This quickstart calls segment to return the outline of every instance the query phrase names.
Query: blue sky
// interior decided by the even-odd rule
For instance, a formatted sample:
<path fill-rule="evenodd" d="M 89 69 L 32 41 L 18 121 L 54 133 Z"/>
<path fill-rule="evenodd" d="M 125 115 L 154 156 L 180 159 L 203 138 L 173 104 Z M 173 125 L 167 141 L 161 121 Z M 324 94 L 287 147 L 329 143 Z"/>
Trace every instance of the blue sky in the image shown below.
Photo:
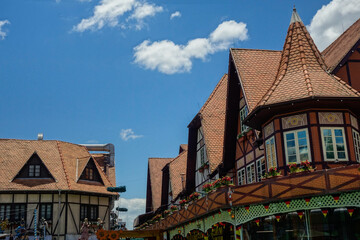
<path fill-rule="evenodd" d="M 116 152 L 117 185 L 126 185 L 128 191 L 121 196 L 128 199 L 145 198 L 146 189 L 147 157 L 176 157 L 180 144 L 187 142 L 187 125 L 196 114 L 228 67 L 229 47 L 282 50 L 294 3 L 303 21 L 307 25 L 319 48 L 323 49 L 360 16 L 360 5 L 358 0 L 339 0 L 295 1 L 275 0 L 271 1 L 219 0 L 159 0 L 61 0 L 55 1 L 30 0 L 18 1 L 2 0 L 0 6 L 0 138 L 36 139 L 37 133 L 43 132 L 45 139 L 54 139 L 76 143 L 114 143 Z"/>

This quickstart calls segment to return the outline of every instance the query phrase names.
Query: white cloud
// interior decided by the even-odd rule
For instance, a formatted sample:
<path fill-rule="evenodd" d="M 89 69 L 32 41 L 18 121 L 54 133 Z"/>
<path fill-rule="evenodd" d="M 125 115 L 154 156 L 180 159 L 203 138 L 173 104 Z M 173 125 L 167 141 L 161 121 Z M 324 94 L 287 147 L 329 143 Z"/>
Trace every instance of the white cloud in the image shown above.
<path fill-rule="evenodd" d="M 135 134 L 132 129 L 122 129 L 120 133 L 120 136 L 122 140 L 126 141 L 130 139 L 134 140 L 135 139 L 143 137 L 143 135 L 135 135 Z"/>
<path fill-rule="evenodd" d="M 137 29 L 141 29 L 144 24 L 143 21 L 144 18 L 149 17 L 155 16 L 155 14 L 163 11 L 163 9 L 161 6 L 157 6 L 153 4 L 143 3 L 138 3 L 135 5 L 135 9 L 132 14 L 128 19 L 134 19 L 137 21 L 136 26 Z"/>
<path fill-rule="evenodd" d="M 312 19 L 310 25 L 307 26 L 310 33 L 320 51 L 324 49 L 346 30 L 350 26 L 359 18 L 360 14 L 360 0 L 332 0 L 329 4 L 323 5 L 321 9 L 319 9 Z"/>
<path fill-rule="evenodd" d="M 172 19 L 176 17 L 181 17 L 181 13 L 178 11 L 175 12 L 171 14 L 170 19 Z"/>
<path fill-rule="evenodd" d="M 136 217 L 141 214 L 145 213 L 146 199 L 136 198 L 130 199 L 122 198 L 118 199 L 120 200 L 115 201 L 115 208 L 118 207 L 126 208 L 129 210 L 126 212 L 119 212 L 118 214 L 120 219 L 121 219 L 126 222 L 126 226 L 128 230 L 133 228 L 133 222 Z"/>
<path fill-rule="evenodd" d="M 186 45 L 179 45 L 169 40 L 156 41 L 151 43 L 149 40 L 146 40 L 134 48 L 134 62 L 142 66 L 146 69 L 157 70 L 166 74 L 171 74 L 185 72 L 189 72 L 192 67 L 192 59 L 200 59 L 205 60 L 208 55 L 223 50 L 227 49 L 234 43 L 238 41 L 243 41 L 248 39 L 248 31 L 245 23 L 241 22 L 238 23 L 232 20 L 221 23 L 213 32 L 212 32 L 208 38 L 198 38 L 188 41 Z"/>
<path fill-rule="evenodd" d="M 3 40 L 7 35 L 7 33 L 6 32 L 2 30 L 2 28 L 5 24 L 9 24 L 11 23 L 7 20 L 3 20 L 1 21 L 0 22 L 0 39 Z"/>
<path fill-rule="evenodd" d="M 83 32 L 87 30 L 98 30 L 106 26 L 114 27 L 117 26 L 123 27 L 126 25 L 123 23 L 119 23 L 119 18 L 125 14 L 132 14 L 128 19 L 134 19 L 137 21 L 136 26 L 139 30 L 143 24 L 143 18 L 153 16 L 157 13 L 162 11 L 164 9 L 160 6 L 158 6 L 145 2 L 141 2 L 137 0 L 101 0 L 99 5 L 95 6 L 93 16 L 86 18 L 82 19 L 80 23 L 73 27 L 73 31 Z"/>

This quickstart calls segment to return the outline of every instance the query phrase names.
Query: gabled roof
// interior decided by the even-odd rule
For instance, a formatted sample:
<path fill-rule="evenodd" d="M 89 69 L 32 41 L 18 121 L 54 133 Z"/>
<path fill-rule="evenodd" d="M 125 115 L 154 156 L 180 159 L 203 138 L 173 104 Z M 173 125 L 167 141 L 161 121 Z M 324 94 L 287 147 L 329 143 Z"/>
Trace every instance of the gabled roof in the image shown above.
<path fill-rule="evenodd" d="M 331 44 L 322 52 L 325 62 L 329 71 L 332 72 L 339 64 L 353 47 L 360 39 L 360 18 L 343 33 Z"/>
<path fill-rule="evenodd" d="M 360 94 L 344 82 L 330 74 L 326 72 L 326 67 L 321 55 L 306 28 L 302 22 L 295 9 L 294 10 L 283 49 L 279 67 L 275 80 L 270 88 L 259 103 L 258 106 L 267 105 L 314 97 L 339 97 L 343 98 L 350 97 L 358 97 Z"/>
<path fill-rule="evenodd" d="M 149 185 L 149 183 L 151 188 L 151 192 L 152 200 L 151 198 L 152 204 L 152 210 L 155 211 L 161 206 L 162 181 L 162 170 L 166 164 L 168 164 L 174 158 L 149 158 L 148 161 L 148 173 L 150 176 L 150 182 L 146 183 Z"/>
<path fill-rule="evenodd" d="M 235 49 L 230 49 L 230 53 L 235 65 L 244 94 L 248 108 L 249 112 L 253 110 L 264 95 L 271 86 L 276 76 L 281 56 L 281 51 L 266 50 L 248 49 Z"/>
<path fill-rule="evenodd" d="M 186 146 L 186 150 L 183 151 L 175 158 L 169 163 L 169 174 L 171 185 L 172 192 L 173 196 L 173 199 L 176 199 L 179 194 L 183 191 L 183 181 L 186 182 L 186 178 L 187 158 L 187 148 Z M 183 176 L 183 179 L 180 177 Z"/>
<path fill-rule="evenodd" d="M 200 118 L 203 129 L 207 153 L 207 157 L 209 161 L 210 165 L 210 170 L 214 171 L 223 160 L 223 153 L 224 135 L 225 123 L 226 101 L 227 97 L 228 77 L 226 73 L 221 79 L 213 91 L 208 99 L 200 110 L 199 113 Z"/>
<path fill-rule="evenodd" d="M 96 166 L 104 183 L 104 185 L 99 186 L 91 184 L 81 183 L 77 183 L 76 168 L 76 159 L 89 159 L 91 155 L 89 153 L 86 148 L 80 145 L 54 140 L 27 140 L 5 139 L 0 139 L 0 177 L 0 191 L 21 190 L 37 190 L 41 191 L 58 190 L 69 190 L 98 193 L 112 195 L 117 194 L 108 192 L 106 188 L 112 186 L 107 178 L 96 162 L 95 163 Z M 33 183 L 30 186 L 27 179 L 21 181 L 11 182 L 11 179 L 17 174 L 34 152 L 36 152 L 52 175 L 57 180 L 51 182 L 40 179 L 38 180 L 29 180 Z"/>

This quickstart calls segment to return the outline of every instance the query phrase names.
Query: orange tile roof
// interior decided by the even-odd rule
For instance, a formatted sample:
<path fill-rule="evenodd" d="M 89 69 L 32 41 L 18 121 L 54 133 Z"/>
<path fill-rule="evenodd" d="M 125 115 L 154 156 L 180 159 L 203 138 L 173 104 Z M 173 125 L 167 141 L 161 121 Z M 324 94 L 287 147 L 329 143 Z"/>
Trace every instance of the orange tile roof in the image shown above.
<path fill-rule="evenodd" d="M 186 181 L 187 155 L 187 150 L 184 150 L 175 158 L 169 163 L 169 167 L 170 179 L 172 189 L 173 199 L 177 199 L 175 198 L 181 193 L 183 189 L 183 182 L 184 180 L 184 185 Z M 183 181 L 181 177 L 182 173 L 183 175 Z"/>
<path fill-rule="evenodd" d="M 234 62 L 240 81 L 241 85 L 244 90 L 244 93 L 249 112 L 253 110 L 264 95 L 271 86 L 276 76 L 280 61 L 281 57 L 281 51 L 266 50 L 248 49 L 236 49 L 232 48 L 234 49 L 230 49 L 230 55 Z"/>
<path fill-rule="evenodd" d="M 224 134 L 225 124 L 225 120 L 226 104 L 227 94 L 228 78 L 226 73 L 221 79 L 199 112 L 202 128 L 203 126 L 204 137 L 206 146 L 208 161 L 209 159 L 210 167 L 211 171 L 214 171 L 222 161 L 223 155 Z"/>
<path fill-rule="evenodd" d="M 150 181 L 152 200 L 152 205 L 153 211 L 156 211 L 161 205 L 162 184 L 162 170 L 166 164 L 168 164 L 174 158 L 149 158 L 148 161 L 148 166 L 149 170 L 148 172 L 150 176 Z"/>
<path fill-rule="evenodd" d="M 292 17 L 295 21 L 291 21 L 283 49 L 279 67 L 275 80 L 270 88 L 259 103 L 259 105 L 267 105 L 289 101 L 297 99 L 303 99 L 316 96 L 319 97 L 358 97 L 360 94 L 344 82 L 334 76 L 327 73 L 325 64 L 317 48 L 305 27 L 300 18 Z M 294 8 L 293 16 L 298 14 Z"/>
<path fill-rule="evenodd" d="M 111 184 L 97 163 L 96 166 L 105 185 L 94 185 L 90 183 L 77 182 L 76 168 L 77 160 L 89 159 L 90 155 L 86 148 L 80 145 L 53 140 L 27 140 L 5 139 L 0 139 L 0 177 L 0 191 L 21 190 L 47 190 L 72 190 L 76 191 L 98 193 L 112 195 L 117 194 L 108 192 L 105 188 L 113 186 Z M 55 179 L 55 181 L 51 181 L 44 179 L 18 179 L 11 181 L 17 174 L 35 151 Z"/>
<path fill-rule="evenodd" d="M 329 71 L 332 72 L 338 65 L 342 60 L 355 44 L 359 41 L 360 37 L 360 18 L 351 26 L 331 44 L 322 52 L 324 59 Z"/>

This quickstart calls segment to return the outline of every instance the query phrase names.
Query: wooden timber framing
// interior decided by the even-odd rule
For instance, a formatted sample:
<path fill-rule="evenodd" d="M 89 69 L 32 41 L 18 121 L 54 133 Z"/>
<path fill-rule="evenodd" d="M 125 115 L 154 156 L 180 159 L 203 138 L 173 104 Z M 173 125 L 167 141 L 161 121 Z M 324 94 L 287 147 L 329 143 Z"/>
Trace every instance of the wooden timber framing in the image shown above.
<path fill-rule="evenodd" d="M 173 228 L 196 219 L 204 217 L 221 209 L 228 209 L 232 207 L 255 204 L 282 201 L 289 199 L 294 199 L 312 196 L 318 196 L 328 194 L 339 194 L 343 192 L 358 190 L 360 189 L 360 164 L 353 164 L 353 165 L 330 169 L 328 169 L 312 172 L 306 172 L 288 176 L 271 178 L 263 181 L 241 186 L 227 187 L 222 187 L 215 192 L 211 193 L 189 205 L 187 209 L 183 209 L 148 227 L 147 229 L 165 230 Z M 230 205 L 229 192 L 232 196 Z"/>
<path fill-rule="evenodd" d="M 80 219 L 80 207 L 82 204 L 89 205 L 93 205 L 98 207 L 98 216 L 106 223 L 105 228 L 110 228 L 110 212 L 113 206 L 113 200 L 114 196 L 89 192 L 67 191 L 25 191 L 27 190 L 21 191 L 16 190 L 14 191 L 0 191 L 1 204 L 13 205 L 20 204 L 25 205 L 25 214 L 24 218 L 27 230 L 33 230 L 35 222 L 39 222 L 40 206 L 43 204 L 51 204 L 52 208 L 51 215 L 51 219 L 48 219 L 49 224 L 46 230 L 48 234 L 57 239 L 66 239 L 66 236 L 71 235 L 79 235 L 82 221 L 84 219 Z M 12 225 L 6 231 L 13 232 L 17 225 Z M 34 209 L 37 209 L 38 215 L 36 219 L 34 217 Z"/>

